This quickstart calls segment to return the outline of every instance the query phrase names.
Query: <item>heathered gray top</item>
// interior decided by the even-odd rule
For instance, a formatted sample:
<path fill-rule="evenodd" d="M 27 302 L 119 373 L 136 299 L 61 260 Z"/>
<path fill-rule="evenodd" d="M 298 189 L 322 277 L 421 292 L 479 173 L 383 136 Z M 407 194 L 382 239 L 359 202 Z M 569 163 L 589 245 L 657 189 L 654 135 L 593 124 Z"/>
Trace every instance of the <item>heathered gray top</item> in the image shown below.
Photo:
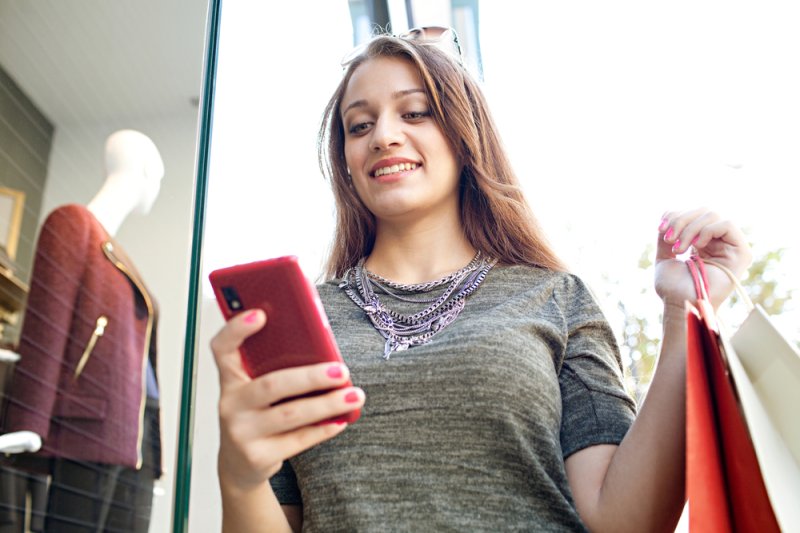
<path fill-rule="evenodd" d="M 361 419 L 336 437 L 293 458 L 270 482 L 282 504 L 303 503 L 304 531 L 334 532 L 377 531 L 583 531 L 566 478 L 564 458 L 590 445 L 621 442 L 635 415 L 635 405 L 623 388 L 620 358 L 613 333 L 588 289 L 577 276 L 522 266 L 494 267 L 456 320 L 428 343 L 383 359 L 384 339 L 333 279 L 318 288 L 343 357 L 351 371 L 353 382 L 365 390 L 366 400 Z M 413 310 L 385 297 L 390 307 L 403 313 Z"/>

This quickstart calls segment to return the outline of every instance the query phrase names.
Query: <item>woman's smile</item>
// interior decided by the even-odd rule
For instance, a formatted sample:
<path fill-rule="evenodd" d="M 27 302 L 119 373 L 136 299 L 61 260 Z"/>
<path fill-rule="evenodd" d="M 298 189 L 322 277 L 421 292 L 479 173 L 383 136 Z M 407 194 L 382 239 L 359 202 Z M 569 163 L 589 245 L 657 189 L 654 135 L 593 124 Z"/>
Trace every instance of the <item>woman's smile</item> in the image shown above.
<path fill-rule="evenodd" d="M 415 172 L 421 165 L 416 162 L 401 158 L 390 158 L 381 160 L 375 164 L 369 174 L 373 180 L 381 184 L 390 184 L 398 182 Z"/>

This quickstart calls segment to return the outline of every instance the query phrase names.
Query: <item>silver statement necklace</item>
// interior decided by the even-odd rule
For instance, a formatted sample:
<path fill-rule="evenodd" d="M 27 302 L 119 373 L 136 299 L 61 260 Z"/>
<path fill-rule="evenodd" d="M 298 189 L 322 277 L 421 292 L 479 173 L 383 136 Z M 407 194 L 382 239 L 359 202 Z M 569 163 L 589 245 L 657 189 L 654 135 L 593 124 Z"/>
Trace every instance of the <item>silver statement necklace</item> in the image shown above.
<path fill-rule="evenodd" d="M 479 251 L 469 264 L 457 271 L 438 280 L 419 284 L 399 284 L 378 276 L 364 268 L 365 257 L 361 259 L 356 266 L 347 270 L 339 286 L 367 315 L 373 325 L 386 340 L 383 357 L 388 360 L 392 353 L 403 351 L 411 347 L 427 343 L 434 336 L 454 321 L 464 308 L 466 298 L 476 290 L 497 260 L 484 258 Z M 387 296 L 400 301 L 429 305 L 422 310 L 409 316 L 394 311 L 378 298 L 376 289 Z M 440 296 L 430 296 L 429 292 L 446 286 Z"/>

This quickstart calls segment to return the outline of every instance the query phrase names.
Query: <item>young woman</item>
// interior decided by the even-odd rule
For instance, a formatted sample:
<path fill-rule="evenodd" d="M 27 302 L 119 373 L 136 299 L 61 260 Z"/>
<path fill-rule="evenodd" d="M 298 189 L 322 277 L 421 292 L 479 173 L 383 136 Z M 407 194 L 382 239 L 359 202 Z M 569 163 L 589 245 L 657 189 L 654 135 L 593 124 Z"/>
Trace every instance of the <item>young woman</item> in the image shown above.
<path fill-rule="evenodd" d="M 587 287 L 565 268 L 546 243 L 520 191 L 479 88 L 459 62 L 437 46 L 447 42 L 419 31 L 405 37 L 378 36 L 348 61 L 343 79 L 328 105 L 321 134 L 321 162 L 337 197 L 338 222 L 327 270 L 331 280 L 318 287 L 346 365 L 317 365 L 278 371 L 251 381 L 243 371 L 237 350 L 244 338 L 270 323 L 261 310 L 246 311 L 229 322 L 211 342 L 221 377 L 219 473 L 226 531 L 436 531 L 533 530 L 652 531 L 673 529 L 683 507 L 685 367 L 684 302 L 695 295 L 687 267 L 675 257 L 690 248 L 742 274 L 751 256 L 740 230 L 706 209 L 666 213 L 653 229 L 658 235 L 656 290 L 664 304 L 664 335 L 658 367 L 646 402 L 638 413 L 623 387 L 620 359 L 612 332 Z M 726 276 L 709 266 L 713 302 L 720 304 L 731 289 Z M 280 400 L 343 383 L 350 375 L 356 387 L 274 405 Z M 352 426 L 312 423 L 362 407 L 362 418 Z"/>

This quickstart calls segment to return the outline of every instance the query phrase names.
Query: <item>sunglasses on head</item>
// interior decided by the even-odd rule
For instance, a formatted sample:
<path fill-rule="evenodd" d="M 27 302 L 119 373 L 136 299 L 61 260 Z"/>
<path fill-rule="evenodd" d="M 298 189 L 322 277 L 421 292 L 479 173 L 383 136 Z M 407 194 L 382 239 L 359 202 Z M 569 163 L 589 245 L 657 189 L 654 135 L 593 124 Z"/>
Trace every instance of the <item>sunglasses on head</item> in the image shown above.
<path fill-rule="evenodd" d="M 410 29 L 407 32 L 394 36 L 404 40 L 418 42 L 422 44 L 429 44 L 438 48 L 449 55 L 463 66 L 463 55 L 458 36 L 455 30 L 449 27 L 435 26 L 427 26 Z M 353 60 L 364 52 L 368 46 L 370 41 L 368 41 L 357 46 L 342 59 L 341 64 L 343 68 L 345 67 Z"/>

